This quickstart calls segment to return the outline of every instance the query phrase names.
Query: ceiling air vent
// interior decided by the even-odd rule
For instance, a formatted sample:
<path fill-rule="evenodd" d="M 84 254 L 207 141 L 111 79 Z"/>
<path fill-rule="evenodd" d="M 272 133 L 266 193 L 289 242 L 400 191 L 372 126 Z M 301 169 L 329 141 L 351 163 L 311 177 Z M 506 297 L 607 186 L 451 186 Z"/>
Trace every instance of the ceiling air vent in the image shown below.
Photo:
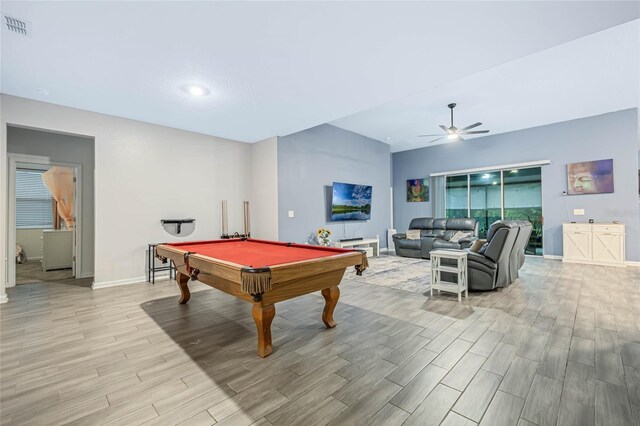
<path fill-rule="evenodd" d="M 31 23 L 26 21 L 22 20 L 3 14 L 2 13 L 2 17 L 5 25 L 8 30 L 17 34 L 24 36 L 30 36 L 31 28 Z"/>

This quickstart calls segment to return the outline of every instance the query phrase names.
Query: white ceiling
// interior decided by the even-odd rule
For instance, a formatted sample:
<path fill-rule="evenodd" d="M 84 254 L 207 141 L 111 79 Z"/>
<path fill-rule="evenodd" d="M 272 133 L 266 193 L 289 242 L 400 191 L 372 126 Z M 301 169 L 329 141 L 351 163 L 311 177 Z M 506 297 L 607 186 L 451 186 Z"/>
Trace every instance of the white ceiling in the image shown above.
<path fill-rule="evenodd" d="M 637 1 L 501 2 L 127 2 L 32 2 L 2 1 L 2 12 L 32 23 L 32 37 L 26 38 L 2 30 L 0 90 L 4 93 L 249 142 L 292 133 L 432 89 L 497 66 L 640 17 Z M 519 117 L 491 116 L 479 114 L 489 107 L 509 112 L 512 106 L 492 103 L 490 86 L 477 90 L 474 94 L 462 89 L 439 95 L 434 105 L 442 109 L 454 96 L 459 103 L 459 123 L 485 121 L 493 132 L 520 125 Z M 335 124 L 384 140 L 386 136 L 408 141 L 403 124 L 378 129 L 374 109 Z M 423 119 L 426 112 L 433 111 L 431 102 L 417 102 L 409 113 L 414 114 L 417 133 L 432 133 L 443 119 L 439 114 L 432 125 Z M 179 90 L 186 83 L 201 83 L 212 90 L 210 97 L 195 99 Z M 46 88 L 51 93 L 43 98 L 35 89 Z M 479 111 L 473 111 L 472 104 L 485 104 Z"/>
<path fill-rule="evenodd" d="M 638 106 L 640 101 L 640 20 L 635 20 L 460 79 L 442 84 L 425 91 L 331 122 L 336 126 L 389 143 L 393 152 L 446 143 L 456 143 L 446 139 L 428 144 L 437 137 L 418 138 L 419 134 L 443 134 L 437 124 L 451 125 L 448 104 L 455 101 L 454 122 L 459 128 L 481 121 L 484 125 L 473 130 L 489 129 L 491 135 L 611 112 Z M 468 135 L 465 139 L 475 138 Z"/>

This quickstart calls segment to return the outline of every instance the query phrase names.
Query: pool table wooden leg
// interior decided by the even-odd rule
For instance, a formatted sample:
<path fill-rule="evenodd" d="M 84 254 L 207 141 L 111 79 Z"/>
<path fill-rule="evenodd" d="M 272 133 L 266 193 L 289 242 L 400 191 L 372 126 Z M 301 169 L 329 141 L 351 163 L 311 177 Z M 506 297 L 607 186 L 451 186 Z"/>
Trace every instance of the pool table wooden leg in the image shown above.
<path fill-rule="evenodd" d="M 271 304 L 263 306 L 261 303 L 253 303 L 252 315 L 256 324 L 258 336 L 258 356 L 265 357 L 271 354 L 272 350 L 271 324 L 275 314 L 275 305 Z"/>
<path fill-rule="evenodd" d="M 188 286 L 189 276 L 182 273 L 176 270 L 176 281 L 179 287 L 181 294 L 179 301 L 180 304 L 186 304 L 189 300 L 191 295 Z"/>
<path fill-rule="evenodd" d="M 333 286 L 322 290 L 321 292 L 325 300 L 325 305 L 322 316 L 322 319 L 324 323 L 328 328 L 332 328 L 336 326 L 336 323 L 333 318 L 333 313 L 338 301 L 340 295 L 340 291 L 338 286 Z"/>

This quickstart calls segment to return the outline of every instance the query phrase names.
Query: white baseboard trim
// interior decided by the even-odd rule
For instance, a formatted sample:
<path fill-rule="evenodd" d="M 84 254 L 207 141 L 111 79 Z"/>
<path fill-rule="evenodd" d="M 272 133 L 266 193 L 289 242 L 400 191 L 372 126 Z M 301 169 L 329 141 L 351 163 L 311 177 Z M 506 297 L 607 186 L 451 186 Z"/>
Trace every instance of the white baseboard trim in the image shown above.
<path fill-rule="evenodd" d="M 135 284 L 146 283 L 146 276 L 140 276 L 142 277 L 137 277 L 125 279 L 111 281 L 99 282 L 100 283 L 95 282 L 91 285 L 92 289 L 99 289 L 119 286 L 126 285 Z"/>
<path fill-rule="evenodd" d="M 159 281 L 169 279 L 169 273 L 167 272 L 163 272 L 155 274 L 155 281 Z M 144 279 L 146 282 L 146 277 Z"/>
<path fill-rule="evenodd" d="M 86 272 L 82 273 L 76 274 L 76 278 L 89 278 L 94 276 L 93 272 Z"/>
<path fill-rule="evenodd" d="M 8 302 L 8 297 L 6 293 L 2 293 L 4 294 L 0 294 L 0 304 L 3 304 Z"/>
<path fill-rule="evenodd" d="M 574 264 L 580 264 L 598 266 L 613 267 L 624 268 L 628 265 L 625 263 L 614 263 L 616 264 L 611 263 L 601 262 L 589 260 L 580 260 L 566 259 L 562 259 L 563 263 Z"/>
<path fill-rule="evenodd" d="M 544 259 L 557 260 L 562 260 L 563 256 L 557 255 L 552 255 L 544 254 L 543 257 Z"/>
<path fill-rule="evenodd" d="M 144 276 L 131 278 L 119 280 L 109 281 L 97 283 L 95 281 L 92 285 L 92 289 L 99 289 L 120 286 L 124 285 L 139 284 L 148 284 L 146 275 Z M 170 273 L 166 272 L 155 275 L 155 280 L 158 281 L 168 279 Z"/>
<path fill-rule="evenodd" d="M 573 263 L 588 264 L 600 266 L 612 266 L 616 267 L 617 266 L 622 266 L 620 265 L 614 265 L 602 263 L 593 262 L 587 261 L 583 261 L 585 262 L 570 262 L 568 263 Z M 542 256 L 546 259 L 557 260 L 562 260 L 564 256 L 556 255 L 546 255 L 546 254 Z M 640 267 L 640 261 L 625 261 L 625 265 L 629 266 L 633 266 Z"/>

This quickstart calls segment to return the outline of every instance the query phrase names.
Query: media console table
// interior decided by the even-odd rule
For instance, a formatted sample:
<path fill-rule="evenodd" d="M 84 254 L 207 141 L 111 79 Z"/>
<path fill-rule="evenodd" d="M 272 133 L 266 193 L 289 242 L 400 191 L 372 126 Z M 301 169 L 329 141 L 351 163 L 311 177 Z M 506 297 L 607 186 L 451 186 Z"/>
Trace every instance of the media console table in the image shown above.
<path fill-rule="evenodd" d="M 359 240 L 345 241 L 337 241 L 332 243 L 334 247 L 345 248 L 365 249 L 367 251 L 367 255 L 376 257 L 380 255 L 379 238 L 378 237 L 374 238 L 367 238 Z"/>

